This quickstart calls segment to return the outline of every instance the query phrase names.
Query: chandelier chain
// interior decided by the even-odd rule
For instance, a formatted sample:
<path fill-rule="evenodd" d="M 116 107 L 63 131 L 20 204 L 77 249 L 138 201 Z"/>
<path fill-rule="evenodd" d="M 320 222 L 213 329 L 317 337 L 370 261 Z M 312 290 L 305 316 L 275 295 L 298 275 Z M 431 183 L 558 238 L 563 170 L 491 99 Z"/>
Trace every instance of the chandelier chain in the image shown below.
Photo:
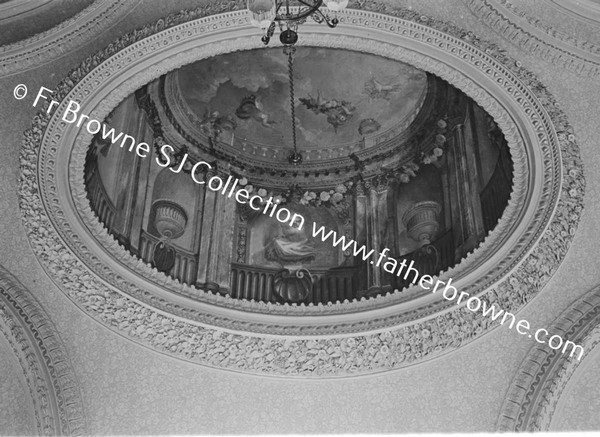
<path fill-rule="evenodd" d="M 296 126 L 295 107 L 294 81 L 293 72 L 293 54 L 294 50 L 290 47 L 288 54 L 288 69 L 290 89 L 290 101 L 291 111 L 292 129 L 292 133 L 294 154 L 297 154 Z"/>

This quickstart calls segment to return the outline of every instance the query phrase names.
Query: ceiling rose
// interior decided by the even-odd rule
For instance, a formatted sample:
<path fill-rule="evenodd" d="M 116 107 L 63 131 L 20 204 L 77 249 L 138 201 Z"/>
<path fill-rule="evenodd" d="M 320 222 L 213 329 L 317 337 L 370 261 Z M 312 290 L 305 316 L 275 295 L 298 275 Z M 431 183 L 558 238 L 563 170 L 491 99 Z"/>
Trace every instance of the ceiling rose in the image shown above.
<path fill-rule="evenodd" d="M 332 28 L 336 27 L 339 22 L 337 12 L 342 11 L 348 6 L 348 0 L 247 0 L 247 7 L 252 17 L 251 22 L 254 26 L 263 29 L 262 43 L 268 44 L 278 24 L 280 29 L 280 40 L 283 45 L 290 46 L 296 44 L 298 40 L 298 26 L 303 23 L 310 17 L 318 23 L 325 23 Z M 320 9 L 323 4 L 328 8 L 332 15 Z"/>

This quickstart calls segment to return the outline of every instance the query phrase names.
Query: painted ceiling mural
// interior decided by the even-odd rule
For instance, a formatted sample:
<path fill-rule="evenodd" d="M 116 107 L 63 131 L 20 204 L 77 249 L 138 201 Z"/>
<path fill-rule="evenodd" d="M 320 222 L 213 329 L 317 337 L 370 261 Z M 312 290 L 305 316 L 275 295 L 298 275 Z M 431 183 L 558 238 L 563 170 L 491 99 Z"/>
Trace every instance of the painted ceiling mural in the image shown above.
<path fill-rule="evenodd" d="M 424 72 L 406 64 L 377 56 L 345 50 L 299 47 L 294 59 L 295 113 L 298 124 L 298 147 L 303 148 L 316 148 L 326 145 L 339 145 L 355 142 L 363 137 L 386 131 L 409 117 L 418 110 L 426 89 L 427 78 Z M 193 114 L 189 114 L 201 124 L 219 118 L 221 125 L 234 132 L 235 138 L 258 143 L 288 147 L 291 142 L 289 87 L 287 58 L 280 49 L 263 49 L 224 55 L 200 61 L 181 68 L 177 75 L 181 94 Z"/>

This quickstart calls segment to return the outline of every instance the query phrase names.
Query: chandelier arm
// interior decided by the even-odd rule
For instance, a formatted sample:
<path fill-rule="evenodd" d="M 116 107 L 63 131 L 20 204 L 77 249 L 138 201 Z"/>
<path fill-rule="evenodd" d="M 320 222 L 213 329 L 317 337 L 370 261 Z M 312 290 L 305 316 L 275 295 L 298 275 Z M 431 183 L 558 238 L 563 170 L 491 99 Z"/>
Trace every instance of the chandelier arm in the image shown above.
<path fill-rule="evenodd" d="M 317 4 L 311 4 L 305 1 L 301 0 L 296 0 L 300 3 L 310 8 L 316 8 L 318 3 L 319 7 L 318 5 L 319 8 L 320 6 L 322 3 L 322 1 L 320 5 L 318 2 Z"/>
<path fill-rule="evenodd" d="M 292 17 L 282 16 L 279 12 L 279 6 L 277 12 L 277 16 L 275 17 L 275 21 L 282 22 L 296 22 L 308 17 L 318 11 L 323 4 L 323 0 L 317 0 L 317 2 L 313 5 L 308 4 L 309 9 Z M 279 5 L 282 6 L 283 4 Z"/>
<path fill-rule="evenodd" d="M 313 19 L 319 23 L 325 22 L 326 23 L 328 27 L 333 28 L 337 27 L 338 21 L 336 18 L 332 19 L 327 15 L 322 12 L 322 11 L 318 9 L 314 12 L 313 17 Z"/>

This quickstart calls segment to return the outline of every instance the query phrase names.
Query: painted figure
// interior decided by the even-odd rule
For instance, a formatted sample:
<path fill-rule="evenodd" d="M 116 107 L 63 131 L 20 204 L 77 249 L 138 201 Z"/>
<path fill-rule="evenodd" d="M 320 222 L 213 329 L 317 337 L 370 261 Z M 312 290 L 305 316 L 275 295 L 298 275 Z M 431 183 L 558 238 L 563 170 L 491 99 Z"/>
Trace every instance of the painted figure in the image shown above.
<path fill-rule="evenodd" d="M 278 223 L 274 223 L 271 231 L 267 237 L 265 247 L 265 256 L 268 260 L 277 262 L 286 267 L 290 265 L 297 265 L 314 260 L 316 253 L 315 248 L 308 239 L 304 229 L 300 229 L 300 220 L 296 219 L 291 225 Z"/>
<path fill-rule="evenodd" d="M 356 109 L 350 102 L 343 100 L 330 99 L 328 100 L 321 97 L 320 92 L 318 92 L 316 98 L 310 95 L 306 98 L 299 98 L 300 102 L 308 109 L 312 111 L 316 114 L 324 114 L 327 118 L 327 122 L 333 126 L 336 133 L 338 127 L 348 122 L 353 116 Z"/>
<path fill-rule="evenodd" d="M 237 117 L 244 120 L 253 119 L 260 122 L 264 127 L 270 127 L 276 122 L 269 120 L 269 115 L 264 110 L 264 106 L 260 96 L 251 95 L 242 99 L 242 100 L 235 113 Z"/>

